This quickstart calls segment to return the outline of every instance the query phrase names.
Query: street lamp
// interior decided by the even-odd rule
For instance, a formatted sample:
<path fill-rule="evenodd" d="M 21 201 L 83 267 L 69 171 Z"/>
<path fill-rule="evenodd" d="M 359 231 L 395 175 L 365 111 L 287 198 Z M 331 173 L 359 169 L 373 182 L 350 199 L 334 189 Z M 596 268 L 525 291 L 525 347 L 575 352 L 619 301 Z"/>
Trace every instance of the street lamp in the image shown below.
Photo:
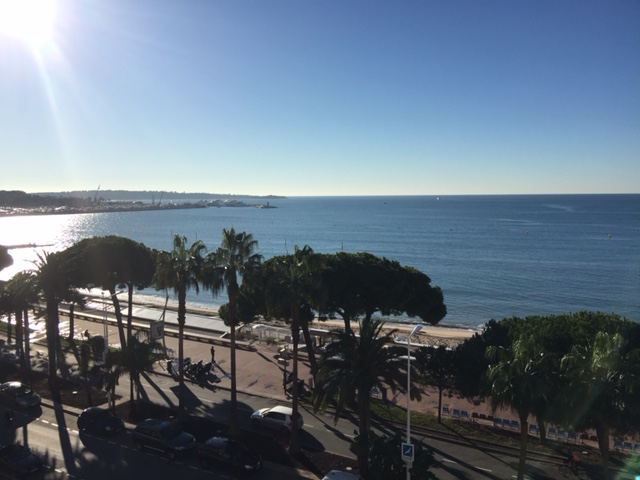
<path fill-rule="evenodd" d="M 411 383 L 410 379 L 411 363 L 411 356 L 410 351 L 411 337 L 416 334 L 422 329 L 422 325 L 418 323 L 412 330 L 407 339 L 407 388 L 406 392 L 407 406 L 406 411 L 407 419 L 406 444 L 411 444 L 410 421 L 411 412 L 410 411 L 410 393 Z M 412 460 L 406 460 L 406 479 L 410 480 L 411 476 L 410 471 L 412 464 Z"/>

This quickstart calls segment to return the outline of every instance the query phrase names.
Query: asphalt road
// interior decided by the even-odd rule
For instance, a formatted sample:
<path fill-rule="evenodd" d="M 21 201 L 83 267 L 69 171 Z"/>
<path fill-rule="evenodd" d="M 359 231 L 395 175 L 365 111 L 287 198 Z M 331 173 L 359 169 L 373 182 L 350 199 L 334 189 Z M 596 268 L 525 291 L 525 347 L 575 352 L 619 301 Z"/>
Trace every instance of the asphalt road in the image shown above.
<path fill-rule="evenodd" d="M 77 434 L 76 415 L 44 406 L 39 412 L 32 412 L 32 416 L 17 416 L 15 432 L 0 429 L 4 442 L 8 438 L 27 443 L 35 452 L 42 455 L 48 468 L 34 478 L 115 479 L 142 478 L 221 479 L 237 477 L 234 472 L 212 472 L 201 470 L 194 455 L 170 462 L 154 454 L 134 451 L 128 433 L 109 439 Z M 517 458 L 512 451 L 482 447 L 464 440 L 454 441 L 450 438 L 441 438 L 413 429 L 414 438 L 423 441 L 433 449 L 442 466 L 434 472 L 438 479 L 510 479 L 516 476 Z M 333 413 L 315 413 L 303 404 L 300 409 L 306 423 L 299 439 L 305 448 L 321 449 L 341 455 L 353 457 L 349 447 L 357 427 L 357 418 L 347 416 L 334 423 Z M 187 382 L 186 405 L 191 413 L 214 418 L 221 422 L 228 422 L 230 391 L 213 386 L 201 387 Z M 177 407 L 177 382 L 167 375 L 151 374 L 143 377 L 142 396 L 154 402 Z M 282 399 L 270 398 L 238 392 L 240 428 L 252 429 L 249 420 L 250 414 L 257 409 L 284 403 Z M 560 479 L 557 462 L 528 459 L 528 479 Z M 283 471 L 272 465 L 255 476 L 255 480 L 288 478 Z M 373 421 L 374 430 L 388 434 L 399 433 L 404 434 L 404 426 L 379 424 Z M 127 396 L 129 391 L 128 377 L 123 376 L 118 387 L 118 393 Z M 83 331 L 89 325 L 96 329 L 97 325 L 78 322 L 75 328 Z"/>

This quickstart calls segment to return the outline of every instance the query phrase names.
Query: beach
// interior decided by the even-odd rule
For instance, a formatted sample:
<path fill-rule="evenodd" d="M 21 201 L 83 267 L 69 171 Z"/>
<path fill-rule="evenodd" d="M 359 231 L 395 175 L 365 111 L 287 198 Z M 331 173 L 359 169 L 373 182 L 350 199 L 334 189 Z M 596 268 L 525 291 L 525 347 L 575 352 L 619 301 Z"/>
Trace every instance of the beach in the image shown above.
<path fill-rule="evenodd" d="M 454 347 L 471 337 L 480 331 L 468 328 L 422 324 L 422 329 L 411 337 L 411 344 L 413 345 Z M 386 332 L 397 330 L 394 336 L 406 344 L 406 336 L 410 334 L 413 329 L 418 323 L 401 323 L 389 321 L 384 324 L 383 331 Z M 321 321 L 315 320 L 312 325 L 312 328 L 331 330 L 344 328 L 344 322 L 340 320 L 329 320 Z M 358 328 L 358 323 L 352 323 L 352 328 L 357 334 Z"/>

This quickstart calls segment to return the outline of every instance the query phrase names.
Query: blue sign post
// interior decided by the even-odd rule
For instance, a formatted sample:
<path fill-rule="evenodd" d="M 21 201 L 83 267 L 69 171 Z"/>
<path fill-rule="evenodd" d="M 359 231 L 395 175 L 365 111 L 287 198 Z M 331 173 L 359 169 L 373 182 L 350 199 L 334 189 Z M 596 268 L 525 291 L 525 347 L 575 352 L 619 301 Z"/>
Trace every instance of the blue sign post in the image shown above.
<path fill-rule="evenodd" d="M 403 461 L 408 462 L 413 462 L 414 458 L 414 447 L 412 443 L 402 443 L 401 450 L 401 456 Z"/>

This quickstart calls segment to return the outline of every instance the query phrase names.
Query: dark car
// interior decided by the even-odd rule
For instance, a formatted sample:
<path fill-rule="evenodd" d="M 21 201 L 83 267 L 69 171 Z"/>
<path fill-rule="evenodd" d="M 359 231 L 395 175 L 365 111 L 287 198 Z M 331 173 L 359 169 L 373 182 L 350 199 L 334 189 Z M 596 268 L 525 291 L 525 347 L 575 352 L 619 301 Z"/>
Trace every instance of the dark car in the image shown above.
<path fill-rule="evenodd" d="M 25 446 L 13 443 L 6 445 L 0 447 L 0 464 L 2 469 L 10 473 L 15 476 L 22 476 L 36 472 L 42 468 L 43 464 L 41 458 Z"/>
<path fill-rule="evenodd" d="M 39 406 L 41 402 L 41 397 L 28 386 L 17 381 L 13 381 L 0 384 L 0 402 L 6 406 L 13 408 L 24 410 Z"/>
<path fill-rule="evenodd" d="M 203 466 L 208 467 L 215 463 L 223 463 L 231 466 L 246 472 L 258 471 L 262 466 L 262 461 L 260 455 L 256 452 L 252 451 L 240 442 L 223 437 L 211 437 L 198 449 L 198 455 L 200 462 Z"/>
<path fill-rule="evenodd" d="M 185 432 L 177 425 L 167 420 L 155 419 L 149 418 L 139 423 L 134 430 L 132 436 L 134 447 L 139 450 L 146 448 L 161 452 L 171 459 L 194 448 L 195 444 L 195 438 L 190 434 Z"/>
<path fill-rule="evenodd" d="M 124 429 L 124 423 L 122 419 L 117 416 L 108 409 L 99 407 L 89 407 L 80 414 L 77 420 L 78 431 L 82 432 L 85 431 L 91 433 L 101 435 L 110 435 L 118 433 Z"/>

